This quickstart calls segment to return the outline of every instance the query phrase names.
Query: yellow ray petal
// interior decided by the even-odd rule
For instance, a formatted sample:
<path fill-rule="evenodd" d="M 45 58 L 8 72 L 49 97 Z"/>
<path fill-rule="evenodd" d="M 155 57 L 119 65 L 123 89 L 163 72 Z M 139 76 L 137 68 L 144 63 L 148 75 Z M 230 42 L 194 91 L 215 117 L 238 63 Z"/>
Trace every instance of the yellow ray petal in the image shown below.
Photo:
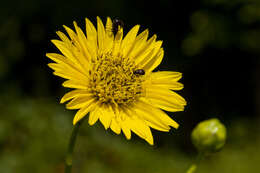
<path fill-rule="evenodd" d="M 157 116 L 154 111 L 155 108 L 143 102 L 140 101 L 132 108 L 138 116 L 139 117 L 140 117 L 148 122 L 147 124 L 153 128 L 157 130 L 164 131 L 168 131 L 170 130 L 170 126 L 169 128 L 168 123 L 161 120 L 160 117 Z"/>
<path fill-rule="evenodd" d="M 85 81 L 80 80 L 82 81 L 72 80 L 68 80 L 64 82 L 63 82 L 62 86 L 66 87 L 67 88 L 83 89 L 87 89 L 88 87 L 88 86 Z"/>
<path fill-rule="evenodd" d="M 106 45 L 105 46 L 105 41 L 104 41 L 106 36 L 105 29 L 103 24 L 100 18 L 98 16 L 97 18 L 97 30 L 98 46 L 99 49 L 98 50 L 100 54 L 104 52 L 104 49 Z"/>
<path fill-rule="evenodd" d="M 146 93 L 146 98 L 153 104 L 158 107 L 167 111 L 174 112 L 179 111 L 183 111 L 185 104 L 186 106 L 186 101 L 181 96 L 174 92 L 170 90 L 166 90 L 165 88 L 161 88 L 150 86 L 150 88 L 147 88 Z"/>
<path fill-rule="evenodd" d="M 97 32 L 95 27 L 92 23 L 88 18 L 85 18 L 86 26 L 87 39 L 89 43 L 89 50 L 93 56 L 92 58 L 96 59 L 97 55 L 97 47 L 98 49 L 97 42 Z"/>
<path fill-rule="evenodd" d="M 106 34 L 111 37 L 113 37 L 113 25 L 112 21 L 110 17 L 107 17 L 106 26 Z"/>
<path fill-rule="evenodd" d="M 116 119 L 117 118 L 112 118 L 110 126 L 111 130 L 117 134 L 120 134 L 121 132 L 121 128 L 119 124 Z"/>
<path fill-rule="evenodd" d="M 153 81 L 162 80 L 160 79 L 164 80 L 177 81 L 180 79 L 181 79 L 182 75 L 182 74 L 183 73 L 171 71 L 159 71 L 157 72 L 153 72 L 152 74 L 152 78 L 156 80 Z"/>
<path fill-rule="evenodd" d="M 70 46 L 68 48 L 72 50 L 73 48 L 76 49 L 74 48 L 79 48 L 81 47 L 79 41 L 77 34 L 71 29 L 68 27 L 64 25 L 63 26 L 64 28 L 68 34 L 71 40 L 70 42 L 71 42 Z M 77 58 L 76 56 L 75 58 Z"/>
<path fill-rule="evenodd" d="M 112 31 L 113 30 L 112 27 L 112 21 L 110 17 L 107 17 L 106 28 L 105 27 L 106 31 L 105 46 L 106 44 L 104 51 L 104 53 L 111 52 L 111 51 L 113 47 L 114 35 Z"/>
<path fill-rule="evenodd" d="M 88 81 L 88 77 L 84 74 L 83 74 L 79 71 L 72 67 L 66 64 L 64 64 L 58 63 L 60 64 L 54 63 L 49 63 L 48 66 L 57 72 L 64 74 L 66 79 L 76 79 Z"/>
<path fill-rule="evenodd" d="M 127 113 L 129 118 L 125 120 L 128 126 L 131 130 L 132 131 L 142 138 L 146 140 L 150 145 L 153 145 L 153 137 L 150 128 L 145 124 L 144 120 L 142 120 L 138 117 L 135 114 L 131 109 L 128 109 L 128 111 L 125 111 L 126 115 Z"/>
<path fill-rule="evenodd" d="M 69 79 L 70 80 L 72 78 L 68 76 L 68 75 L 61 72 L 54 71 L 53 74 L 57 76 L 61 77 L 65 79 Z"/>
<path fill-rule="evenodd" d="M 148 95 L 150 95 L 150 92 L 152 94 L 164 96 L 168 96 L 168 100 L 170 98 L 174 100 L 180 104 L 181 105 L 186 105 L 186 102 L 184 98 L 178 94 L 170 90 L 166 90 L 163 88 L 154 87 L 150 86 L 152 87 L 148 88 L 147 89 L 148 92 L 149 90 Z"/>
<path fill-rule="evenodd" d="M 158 119 L 165 124 L 169 126 L 171 126 L 177 129 L 179 127 L 178 123 L 173 120 L 163 111 L 159 109 L 154 107 L 155 106 L 151 104 L 147 99 L 143 98 L 142 98 L 139 100 L 143 102 L 143 108 L 144 106 L 147 110 L 148 111 L 154 116 Z"/>
<path fill-rule="evenodd" d="M 127 122 L 129 121 L 127 119 L 129 118 L 123 118 L 125 119 L 121 119 L 120 118 L 119 123 L 126 138 L 126 139 L 130 140 L 131 138 L 131 131 L 129 126 Z M 124 114 L 122 111 L 121 114 Z M 124 116 L 126 116 L 125 114 Z"/>
<path fill-rule="evenodd" d="M 184 106 L 179 105 L 175 103 L 173 103 L 170 101 L 166 100 L 166 98 L 164 97 L 162 98 L 148 98 L 149 101 L 155 106 L 167 111 L 171 112 L 175 112 L 182 111 L 184 110 Z"/>
<path fill-rule="evenodd" d="M 157 72 L 151 73 L 151 83 L 147 84 L 149 85 L 153 85 L 154 87 L 165 88 L 175 90 L 181 90 L 183 88 L 183 84 L 177 82 L 182 76 L 182 74 L 178 72 L 170 72 L 165 71 L 161 72 Z"/>
<path fill-rule="evenodd" d="M 80 96 L 90 96 L 93 94 L 91 93 L 86 90 L 81 89 L 77 89 L 72 91 L 71 91 L 65 94 L 61 99 L 60 103 L 63 103 L 67 101 L 72 99 L 73 98 Z"/>
<path fill-rule="evenodd" d="M 161 47 L 162 43 L 162 41 L 156 41 L 153 45 L 153 46 L 150 52 L 148 51 L 147 51 L 143 54 L 141 59 L 139 60 L 141 60 L 139 64 L 141 65 L 139 66 L 143 68 L 146 64 L 148 64 L 153 58 L 153 57 L 157 55 Z M 138 62 L 137 60 L 136 62 Z"/>
<path fill-rule="evenodd" d="M 110 105 L 102 105 L 102 107 L 100 109 L 100 113 L 101 113 L 99 117 L 100 122 L 101 122 L 106 130 L 108 129 L 111 123 L 112 118 L 114 117 L 114 113 L 111 108 Z"/>
<path fill-rule="evenodd" d="M 165 89 L 178 90 L 182 90 L 183 88 L 183 84 L 182 84 L 178 82 L 172 82 L 166 81 L 168 82 L 164 81 L 166 82 L 159 84 L 153 84 L 154 87 L 165 88 Z"/>
<path fill-rule="evenodd" d="M 131 130 L 138 135 L 143 138 L 143 136 L 145 140 L 151 145 L 153 145 L 153 137 L 150 129 L 143 121 L 139 119 L 134 117 L 129 123 Z M 141 135 L 143 134 L 139 132 L 142 131 L 145 135 L 146 136 Z"/>
<path fill-rule="evenodd" d="M 75 44 L 77 46 L 79 46 L 79 41 L 77 36 L 75 32 L 71 29 L 65 25 L 63 25 L 64 28 L 68 34 L 70 38 L 74 45 Z"/>
<path fill-rule="evenodd" d="M 79 37 L 73 30 L 68 27 L 64 25 L 63 26 L 67 32 L 71 39 L 71 43 L 68 47 L 67 45 L 67 49 L 69 49 L 71 55 L 73 55 L 67 58 L 72 58 L 73 62 L 77 63 L 80 67 L 81 65 L 83 69 L 89 69 L 89 64 L 87 60 L 90 56 L 86 51 L 85 53 L 83 46 L 82 48 L 82 43 L 80 43 Z M 85 48 L 87 48 L 86 45 Z"/>
<path fill-rule="evenodd" d="M 61 70 L 54 69 L 56 70 L 52 73 L 55 75 L 63 78 L 66 79 L 78 81 L 79 81 L 81 80 L 77 78 L 73 78 L 76 76 L 68 73 L 65 73 Z M 50 68 L 55 68 L 53 66 Z"/>
<path fill-rule="evenodd" d="M 134 42 L 136 38 L 136 36 L 140 27 L 140 25 L 137 25 L 133 27 L 127 34 L 124 38 L 121 45 L 121 49 L 123 57 L 125 57 L 125 56 L 131 48 L 132 47 Z"/>
<path fill-rule="evenodd" d="M 95 98 L 94 99 L 92 95 L 81 95 L 80 97 L 76 97 L 72 99 L 69 103 L 66 104 L 66 108 L 69 109 L 79 109 L 86 106 L 87 105 L 89 105 L 97 100 Z"/>
<path fill-rule="evenodd" d="M 159 52 L 142 68 L 149 73 L 150 72 L 154 70 L 161 62 L 163 58 L 164 54 L 164 52 L 162 48 L 161 48 Z"/>
<path fill-rule="evenodd" d="M 77 70 L 83 74 L 86 75 L 88 75 L 88 73 L 86 73 L 87 71 L 74 63 L 74 62 L 60 54 L 54 53 L 47 53 L 46 56 L 52 60 L 59 64 L 63 64 L 63 65 L 65 64 L 76 70 Z"/>
<path fill-rule="evenodd" d="M 93 102 L 89 105 L 87 105 L 79 110 L 77 112 L 73 120 L 73 125 L 74 125 L 82 119 L 87 113 L 92 111 L 98 103 L 98 102 L 95 101 Z"/>
<path fill-rule="evenodd" d="M 121 49 L 120 49 L 122 41 L 123 35 L 123 28 L 120 28 L 115 36 L 114 40 L 113 49 L 112 54 L 113 52 L 113 56 L 121 56 Z"/>
<path fill-rule="evenodd" d="M 71 44 L 71 42 L 69 38 L 62 32 L 61 31 L 57 31 L 56 33 L 62 41 L 69 45 Z"/>
<path fill-rule="evenodd" d="M 136 64 L 139 64 L 146 56 L 148 54 L 154 49 L 155 45 L 156 41 L 155 43 L 157 36 L 155 35 L 153 35 L 142 47 L 136 54 L 133 58 L 135 60 Z"/>
<path fill-rule="evenodd" d="M 146 45 L 146 41 L 148 37 L 149 33 L 148 29 L 145 30 L 137 36 L 135 40 L 133 45 L 129 51 L 125 56 L 125 57 L 129 57 L 131 58 L 136 56 L 136 55 L 140 50 L 141 49 Z"/>
<path fill-rule="evenodd" d="M 51 40 L 51 41 L 60 51 L 63 55 L 71 60 L 76 63 L 77 63 L 76 59 L 73 55 L 71 51 L 63 41 L 57 40 Z"/>
<path fill-rule="evenodd" d="M 88 49 L 89 45 L 89 43 L 88 43 L 85 35 L 82 30 L 78 27 L 76 22 L 74 21 L 73 23 L 77 34 L 78 36 L 78 38 L 81 48 L 82 49 L 85 56 L 85 58 L 82 58 L 81 61 L 83 64 L 89 64 L 90 60 L 91 62 L 91 57 L 94 55 L 91 55 Z"/>
<path fill-rule="evenodd" d="M 100 115 L 100 111 L 99 110 L 98 105 L 97 105 L 94 110 L 90 112 L 89 117 L 89 122 L 88 120 L 89 125 L 94 125 L 97 121 Z"/>

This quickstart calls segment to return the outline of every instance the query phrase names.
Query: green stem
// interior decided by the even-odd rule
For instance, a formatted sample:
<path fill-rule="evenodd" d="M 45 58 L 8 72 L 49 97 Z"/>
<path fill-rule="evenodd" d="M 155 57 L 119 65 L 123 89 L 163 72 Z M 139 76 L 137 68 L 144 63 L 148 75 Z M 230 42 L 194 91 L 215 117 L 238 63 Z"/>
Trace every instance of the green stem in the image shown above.
<path fill-rule="evenodd" d="M 80 126 L 84 119 L 83 119 L 77 123 L 77 124 L 73 126 L 73 128 L 70 138 L 68 148 L 65 159 L 65 173 L 71 173 L 72 165 L 73 156 L 73 152 L 76 141 L 77 136 L 79 129 Z"/>
<path fill-rule="evenodd" d="M 196 171 L 199 164 L 204 156 L 205 153 L 203 152 L 199 152 L 196 159 L 195 163 L 192 164 L 186 172 L 187 173 L 195 173 L 195 171 Z"/>

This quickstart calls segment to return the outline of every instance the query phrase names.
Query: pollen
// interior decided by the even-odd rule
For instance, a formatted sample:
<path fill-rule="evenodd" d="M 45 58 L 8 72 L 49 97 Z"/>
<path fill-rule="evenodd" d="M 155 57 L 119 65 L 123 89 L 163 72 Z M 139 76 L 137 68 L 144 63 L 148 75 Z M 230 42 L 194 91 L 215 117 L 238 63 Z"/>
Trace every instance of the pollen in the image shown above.
<path fill-rule="evenodd" d="M 134 72 L 136 68 L 135 64 L 128 58 L 122 58 L 121 56 L 115 57 L 111 53 L 107 53 L 98 57 L 96 61 L 94 61 L 93 65 L 93 69 L 89 71 L 90 79 L 90 90 L 99 102 L 117 105 L 128 105 L 134 102 L 144 93 L 142 85 L 143 77 L 139 75 L 135 75 Z"/>

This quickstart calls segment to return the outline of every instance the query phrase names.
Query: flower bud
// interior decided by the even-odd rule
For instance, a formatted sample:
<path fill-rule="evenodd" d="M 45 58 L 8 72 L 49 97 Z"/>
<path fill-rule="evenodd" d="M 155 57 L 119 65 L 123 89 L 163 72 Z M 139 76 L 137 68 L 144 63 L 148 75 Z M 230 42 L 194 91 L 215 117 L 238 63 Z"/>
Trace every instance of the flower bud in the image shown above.
<path fill-rule="evenodd" d="M 218 151 L 224 146 L 226 138 L 226 129 L 225 127 L 218 119 L 214 118 L 212 119 L 206 120 L 199 123 L 193 130 L 191 136 L 192 142 L 199 152 L 210 153 L 212 153 Z"/>

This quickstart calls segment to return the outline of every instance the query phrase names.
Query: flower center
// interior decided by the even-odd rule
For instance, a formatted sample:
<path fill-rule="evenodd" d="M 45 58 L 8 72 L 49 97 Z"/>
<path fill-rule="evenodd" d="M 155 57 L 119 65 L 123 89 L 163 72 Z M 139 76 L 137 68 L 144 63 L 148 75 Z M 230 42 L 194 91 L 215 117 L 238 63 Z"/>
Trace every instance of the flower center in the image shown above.
<path fill-rule="evenodd" d="M 127 58 L 115 57 L 111 54 L 106 54 L 98 57 L 98 58 L 93 64 L 93 70 L 89 71 L 90 75 L 90 84 L 91 90 L 94 95 L 97 99 L 103 103 L 111 103 L 117 105 L 125 104 L 129 104 L 133 102 L 144 93 L 142 85 L 143 77 L 142 75 L 134 74 L 134 71 L 137 69 L 134 63 Z"/>

